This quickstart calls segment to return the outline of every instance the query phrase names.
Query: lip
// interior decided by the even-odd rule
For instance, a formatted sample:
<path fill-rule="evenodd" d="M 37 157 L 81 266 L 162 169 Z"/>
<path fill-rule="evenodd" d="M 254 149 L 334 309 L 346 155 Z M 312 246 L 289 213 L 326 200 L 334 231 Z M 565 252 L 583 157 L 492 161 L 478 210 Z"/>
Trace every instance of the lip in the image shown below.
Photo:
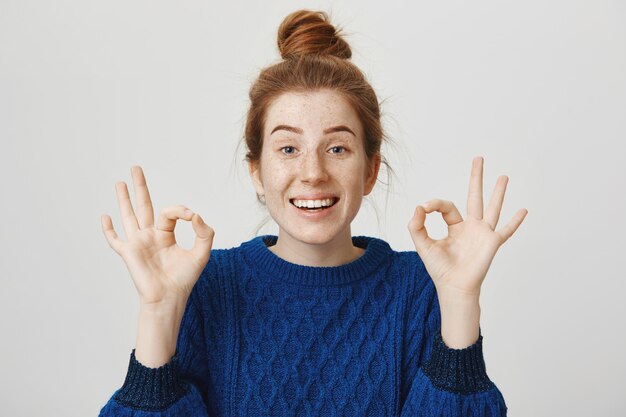
<path fill-rule="evenodd" d="M 289 199 L 290 201 L 297 200 L 315 200 L 320 199 L 334 198 L 339 199 L 337 196 L 331 193 L 316 193 L 312 194 L 303 194 L 295 196 Z"/>
<path fill-rule="evenodd" d="M 296 211 L 297 215 L 305 219 L 310 220 L 320 220 L 333 214 L 340 200 L 337 196 L 327 193 L 322 194 L 312 194 L 300 195 L 289 200 L 290 201 L 289 205 Z M 326 199 L 330 198 L 336 199 L 334 204 L 328 208 L 319 211 L 315 211 L 311 212 L 297 208 L 292 202 L 294 199 L 299 200 Z"/>

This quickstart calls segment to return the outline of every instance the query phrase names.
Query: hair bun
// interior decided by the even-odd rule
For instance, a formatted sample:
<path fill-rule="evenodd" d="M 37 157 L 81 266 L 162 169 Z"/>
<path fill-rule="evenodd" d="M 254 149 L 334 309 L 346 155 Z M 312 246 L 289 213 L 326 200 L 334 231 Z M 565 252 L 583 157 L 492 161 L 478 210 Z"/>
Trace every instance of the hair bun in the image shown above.
<path fill-rule="evenodd" d="M 278 48 L 283 59 L 286 59 L 300 55 L 308 54 L 321 55 L 332 55 L 340 58 L 347 59 L 351 58 L 351 50 L 347 42 L 343 40 L 339 34 L 341 30 L 337 30 L 329 21 L 327 14 L 321 11 L 299 10 L 288 15 L 282 22 L 278 30 Z"/>

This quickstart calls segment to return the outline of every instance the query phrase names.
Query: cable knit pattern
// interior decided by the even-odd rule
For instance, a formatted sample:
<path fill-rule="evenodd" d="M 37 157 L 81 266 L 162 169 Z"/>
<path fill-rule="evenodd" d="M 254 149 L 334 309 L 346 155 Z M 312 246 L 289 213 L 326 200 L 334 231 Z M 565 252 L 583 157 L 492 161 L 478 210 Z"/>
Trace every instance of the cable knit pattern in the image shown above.
<path fill-rule="evenodd" d="M 500 391 L 487 376 L 482 350 L 482 332 L 476 344 L 464 349 L 449 349 L 441 339 L 439 306 L 434 286 L 416 251 L 396 252 L 383 240 L 362 236 L 353 237 L 353 245 L 366 249 L 362 256 L 350 263 L 334 267 L 312 267 L 293 264 L 281 259 L 267 248 L 277 241 L 276 235 L 257 236 L 235 248 L 214 250 L 189 299 L 182 322 L 175 355 L 169 363 L 157 369 L 147 368 L 135 359 L 133 349 L 125 383 L 100 410 L 100 416 L 189 416 L 193 417 L 256 416 L 505 416 L 507 409 Z"/>

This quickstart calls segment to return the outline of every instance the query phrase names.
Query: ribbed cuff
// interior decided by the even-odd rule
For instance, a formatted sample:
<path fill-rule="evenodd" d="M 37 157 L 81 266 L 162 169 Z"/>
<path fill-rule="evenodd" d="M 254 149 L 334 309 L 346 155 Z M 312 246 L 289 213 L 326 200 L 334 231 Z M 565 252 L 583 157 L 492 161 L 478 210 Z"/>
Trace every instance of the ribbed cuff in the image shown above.
<path fill-rule="evenodd" d="M 435 386 L 439 389 L 462 394 L 470 394 L 488 390 L 494 386 L 492 382 L 487 376 L 482 349 L 482 335 L 479 329 L 479 338 L 474 344 L 462 349 L 454 349 L 446 346 L 439 330 L 434 336 L 434 342 L 431 357 L 421 368 Z"/>
<path fill-rule="evenodd" d="M 121 404 L 137 409 L 148 411 L 162 411 L 181 398 L 188 392 L 188 387 L 186 383 L 178 378 L 176 367 L 176 356 L 173 357 L 171 361 L 157 368 L 150 368 L 145 366 L 138 361 L 135 356 L 135 349 L 132 349 L 128 370 L 124 384 L 115 394 L 114 399 Z"/>

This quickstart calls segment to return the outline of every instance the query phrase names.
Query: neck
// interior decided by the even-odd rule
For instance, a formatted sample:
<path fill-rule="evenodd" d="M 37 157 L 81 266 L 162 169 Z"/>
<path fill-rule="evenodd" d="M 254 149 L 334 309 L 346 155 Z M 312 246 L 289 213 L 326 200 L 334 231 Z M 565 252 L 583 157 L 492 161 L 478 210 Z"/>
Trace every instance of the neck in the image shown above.
<path fill-rule="evenodd" d="M 275 245 L 269 247 L 269 250 L 279 257 L 290 263 L 307 266 L 337 266 L 349 263 L 357 259 L 364 253 L 364 249 L 354 246 L 352 240 L 350 227 L 346 231 L 338 235 L 332 240 L 328 242 L 316 244 L 303 242 L 294 238 L 282 230 L 279 230 L 278 238 Z"/>

